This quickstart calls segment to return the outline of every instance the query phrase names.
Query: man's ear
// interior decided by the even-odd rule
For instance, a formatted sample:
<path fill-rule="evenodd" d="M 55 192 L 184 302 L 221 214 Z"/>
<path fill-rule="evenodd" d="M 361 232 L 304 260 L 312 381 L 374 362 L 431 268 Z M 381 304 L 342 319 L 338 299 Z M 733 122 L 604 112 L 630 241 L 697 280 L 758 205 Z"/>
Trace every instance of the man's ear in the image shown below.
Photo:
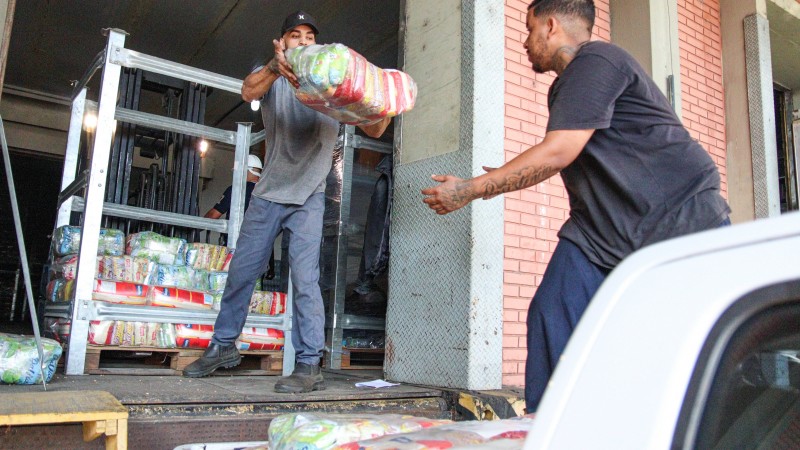
<path fill-rule="evenodd" d="M 546 22 L 548 27 L 548 31 L 547 36 L 549 38 L 553 37 L 556 34 L 561 32 L 561 24 L 559 20 L 554 16 L 552 15 L 547 18 Z"/>

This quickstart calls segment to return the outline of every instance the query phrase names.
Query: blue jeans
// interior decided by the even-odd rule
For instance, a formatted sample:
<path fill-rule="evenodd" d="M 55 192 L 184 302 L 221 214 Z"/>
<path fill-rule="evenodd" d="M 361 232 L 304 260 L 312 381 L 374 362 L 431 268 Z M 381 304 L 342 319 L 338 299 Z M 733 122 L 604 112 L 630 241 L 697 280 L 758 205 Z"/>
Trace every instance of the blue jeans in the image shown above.
<path fill-rule="evenodd" d="M 561 356 L 570 337 L 592 298 L 610 271 L 592 263 L 574 243 L 561 238 L 554 252 L 543 276 L 542 284 L 538 287 L 528 311 L 527 322 L 527 353 L 525 380 L 526 411 L 530 413 L 535 412 L 557 363 Z M 731 225 L 730 218 L 725 218 L 718 227 Z"/>
<path fill-rule="evenodd" d="M 314 365 L 319 364 L 325 342 L 324 333 L 325 317 L 319 282 L 319 262 L 325 199 L 323 192 L 311 195 L 304 205 L 287 205 L 272 202 L 253 196 L 245 215 L 230 267 L 212 342 L 221 345 L 232 345 L 240 334 L 247 317 L 251 297 L 257 277 L 266 270 L 274 240 L 281 231 L 289 234 L 289 263 L 293 292 L 292 343 L 296 349 L 296 362 Z"/>

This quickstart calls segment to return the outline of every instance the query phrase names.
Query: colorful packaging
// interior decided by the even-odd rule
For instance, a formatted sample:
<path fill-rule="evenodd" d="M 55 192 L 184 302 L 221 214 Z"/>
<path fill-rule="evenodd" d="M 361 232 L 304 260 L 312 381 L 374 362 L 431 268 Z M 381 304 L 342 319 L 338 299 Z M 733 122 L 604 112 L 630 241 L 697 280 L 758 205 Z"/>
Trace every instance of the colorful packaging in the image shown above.
<path fill-rule="evenodd" d="M 65 225 L 56 229 L 52 238 L 52 251 L 54 255 L 63 256 L 78 253 L 80 248 L 81 227 Z M 121 230 L 101 228 L 99 233 L 98 248 L 97 253 L 101 255 L 121 255 L 124 253 L 125 241 L 125 235 Z"/>
<path fill-rule="evenodd" d="M 211 309 L 213 305 L 213 296 L 205 292 L 193 291 L 171 287 L 165 287 L 157 286 L 152 287 L 147 298 L 147 304 L 153 306 L 170 307 L 188 309 Z"/>
<path fill-rule="evenodd" d="M 238 350 L 263 350 L 278 351 L 283 349 L 284 341 L 284 334 L 282 330 L 249 327 L 245 327 L 237 341 Z"/>
<path fill-rule="evenodd" d="M 229 254 L 228 247 L 209 244 L 197 243 L 190 243 L 187 248 L 185 262 L 186 265 L 196 269 L 200 269 L 208 271 L 222 271 Z"/>
<path fill-rule="evenodd" d="M 211 339 L 213 336 L 213 325 L 175 324 L 176 342 L 177 347 L 182 348 L 206 348 L 210 345 Z"/>
<path fill-rule="evenodd" d="M 93 300 L 122 304 L 143 305 L 147 303 L 147 298 L 150 288 L 144 285 L 127 282 L 121 282 L 102 280 L 95 280 L 95 285 L 92 296 Z"/>
<path fill-rule="evenodd" d="M 271 421 L 268 432 L 270 445 L 272 450 L 318 450 L 329 449 L 352 442 L 366 440 L 388 435 L 412 432 L 453 423 L 449 420 L 440 420 L 393 414 L 379 415 L 354 415 L 302 413 L 280 415 Z"/>
<path fill-rule="evenodd" d="M 39 359 L 38 349 L 35 338 L 26 336 L 0 333 L 0 382 L 7 384 L 21 384 L 28 385 L 41 383 L 44 377 L 45 382 L 49 382 L 56 370 L 58 361 L 62 353 L 62 348 L 60 344 L 52 339 L 42 338 L 43 361 Z"/>
<path fill-rule="evenodd" d="M 175 265 L 180 265 L 184 264 L 187 245 L 186 239 L 166 237 L 154 232 L 146 231 L 128 236 L 125 254 L 147 258 L 160 264 Z"/>
<path fill-rule="evenodd" d="M 141 284 L 155 284 L 152 282 L 157 264 L 146 258 L 126 255 L 120 256 L 106 256 L 99 258 L 98 267 L 98 278 L 114 281 L 123 281 Z"/>
<path fill-rule="evenodd" d="M 518 444 L 517 448 L 521 449 L 528 432 L 533 424 L 533 419 L 530 415 L 510 419 L 487 421 L 465 421 L 452 423 L 412 432 L 385 436 L 367 440 L 361 440 L 334 446 L 335 449 L 350 450 L 399 450 L 448 449 L 476 446 L 485 447 L 492 447 L 491 443 L 496 442 L 504 444 L 499 448 L 516 448 L 508 446 L 510 440 L 514 440 Z"/>
<path fill-rule="evenodd" d="M 207 273 L 208 279 L 208 290 L 211 292 L 220 292 L 224 290 L 227 280 L 228 272 L 218 271 L 213 271 Z"/>
<path fill-rule="evenodd" d="M 286 301 L 286 294 L 281 292 L 259 291 L 255 291 L 251 297 L 250 307 L 249 311 L 253 313 L 269 315 L 277 315 L 285 313 Z"/>
<path fill-rule="evenodd" d="M 417 92 L 416 84 L 407 73 L 391 69 L 382 69 L 370 63 L 360 54 L 341 44 L 299 46 L 286 52 L 287 60 L 291 64 L 300 84 L 296 96 L 302 103 L 343 123 L 356 125 L 374 123 L 385 117 L 392 117 L 411 110 L 414 106 Z"/>
<path fill-rule="evenodd" d="M 93 345 L 108 346 L 140 347 L 155 348 L 175 348 L 176 342 L 175 326 L 171 324 L 136 322 L 116 321 L 91 321 L 90 325 L 88 342 Z"/>
<path fill-rule="evenodd" d="M 69 255 L 57 258 L 49 267 L 49 279 L 51 280 L 59 278 L 66 280 L 73 280 L 77 275 L 78 255 Z M 97 265 L 96 270 L 99 270 L 100 261 L 108 256 L 97 255 Z"/>
<path fill-rule="evenodd" d="M 151 281 L 153 286 L 177 287 L 183 289 L 188 289 L 206 290 L 207 285 L 207 281 L 198 289 L 194 285 L 193 281 L 194 271 L 189 267 L 182 265 L 175 265 L 157 264 Z"/>

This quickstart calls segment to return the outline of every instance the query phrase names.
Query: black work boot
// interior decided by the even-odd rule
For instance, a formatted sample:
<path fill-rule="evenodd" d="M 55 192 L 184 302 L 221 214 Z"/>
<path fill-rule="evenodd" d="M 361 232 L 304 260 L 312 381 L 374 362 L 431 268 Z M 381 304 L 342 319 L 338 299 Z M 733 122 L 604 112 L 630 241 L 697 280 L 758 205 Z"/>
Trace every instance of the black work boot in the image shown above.
<path fill-rule="evenodd" d="M 211 343 L 200 358 L 187 366 L 183 371 L 183 376 L 194 378 L 204 377 L 209 375 L 220 367 L 227 368 L 235 367 L 241 363 L 241 356 L 234 343 L 225 347 L 215 343 Z"/>
<path fill-rule="evenodd" d="M 302 363 L 297 363 L 292 374 L 286 377 L 281 378 L 276 384 L 274 390 L 278 393 L 304 393 L 319 390 L 325 390 L 324 380 L 319 365 L 313 365 Z"/>

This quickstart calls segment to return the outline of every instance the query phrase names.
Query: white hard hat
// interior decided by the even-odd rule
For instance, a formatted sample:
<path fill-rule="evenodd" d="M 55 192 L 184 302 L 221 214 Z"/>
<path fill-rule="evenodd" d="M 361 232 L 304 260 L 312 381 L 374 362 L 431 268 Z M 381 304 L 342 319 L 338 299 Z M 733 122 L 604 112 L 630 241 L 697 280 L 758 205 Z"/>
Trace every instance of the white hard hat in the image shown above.
<path fill-rule="evenodd" d="M 262 162 L 256 155 L 250 154 L 248 157 L 248 162 L 247 164 L 249 172 L 255 175 L 260 175 L 260 170 L 263 168 Z M 259 171 L 251 170 L 253 169 L 258 169 Z"/>

